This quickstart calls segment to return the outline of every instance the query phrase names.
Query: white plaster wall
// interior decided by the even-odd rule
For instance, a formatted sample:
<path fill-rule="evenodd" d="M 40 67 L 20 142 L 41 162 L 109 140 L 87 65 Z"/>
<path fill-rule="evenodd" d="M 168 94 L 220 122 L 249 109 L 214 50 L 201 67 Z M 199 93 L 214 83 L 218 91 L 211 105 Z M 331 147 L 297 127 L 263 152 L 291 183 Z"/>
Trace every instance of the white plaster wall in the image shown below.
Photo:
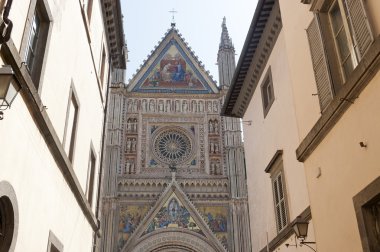
<path fill-rule="evenodd" d="M 380 145 L 380 119 L 378 115 L 380 110 L 380 72 L 375 77 L 359 96 L 321 143 L 305 162 L 306 172 L 310 193 L 310 197 L 317 241 L 319 242 L 319 251 L 362 251 L 356 216 L 352 198 L 380 175 L 379 155 Z M 322 171 L 321 177 L 317 179 L 315 175 L 318 168 Z M 358 144 L 362 141 L 368 144 L 368 148 L 363 148 Z"/>
<path fill-rule="evenodd" d="M 308 199 L 306 183 L 303 165 L 296 160 L 295 150 L 299 143 L 299 137 L 298 133 L 291 86 L 292 86 L 288 60 L 286 52 L 284 32 L 282 31 L 279 36 L 257 88 L 243 119 L 245 121 L 252 120 L 252 126 L 244 125 L 244 132 L 246 156 L 248 190 L 253 251 L 258 251 L 264 247 L 267 241 L 266 232 L 268 232 L 268 239 L 271 240 L 277 235 L 274 211 L 271 180 L 269 175 L 264 170 L 277 150 L 283 149 L 283 162 L 286 187 L 288 196 L 289 216 L 290 221 L 300 214 L 309 205 Z M 260 87 L 269 65 L 271 68 L 275 99 L 265 119 L 264 119 Z"/>
<path fill-rule="evenodd" d="M 21 95 L 17 95 L 11 109 L 5 111 L 5 118 L 0 123 L 0 140 L 3 146 L 0 152 L 0 180 L 8 181 L 15 188 L 19 209 L 19 224 L 16 251 L 46 251 L 50 229 L 64 245 L 64 251 L 91 251 L 92 245 L 92 229 L 84 215 L 47 146 L 27 108 Z M 95 184 L 92 209 L 95 210 L 98 175 L 99 171 L 101 139 L 103 120 L 103 111 L 105 96 L 105 88 L 99 90 L 95 68 L 100 75 L 101 45 L 105 42 L 100 1 L 94 1 L 90 33 L 94 59 L 93 61 L 80 8 L 80 1 L 46 0 L 53 17 L 52 26 L 52 32 L 46 58 L 46 67 L 41 83 L 42 87 L 40 96 L 56 132 L 62 142 L 63 137 L 70 86 L 73 81 L 78 97 L 80 108 L 73 167 L 83 192 L 87 191 L 88 169 L 90 145 L 92 141 L 96 154 L 97 161 L 95 175 Z M 30 1 L 13 1 L 10 17 L 14 25 L 11 38 L 20 51 L 21 42 Z M 108 65 L 105 70 L 104 88 L 107 80 Z"/>
<path fill-rule="evenodd" d="M 17 97 L 11 109 L 6 111 L 4 120 L 0 124 L 0 137 L 2 145 L 0 156 L 1 163 L 0 180 L 8 181 L 15 188 L 19 211 L 19 224 L 16 251 L 46 251 L 50 229 L 64 245 L 66 251 L 90 251 L 92 235 L 92 230 L 77 203 L 61 172 L 50 154 L 49 150 L 34 123 L 21 97 Z"/>

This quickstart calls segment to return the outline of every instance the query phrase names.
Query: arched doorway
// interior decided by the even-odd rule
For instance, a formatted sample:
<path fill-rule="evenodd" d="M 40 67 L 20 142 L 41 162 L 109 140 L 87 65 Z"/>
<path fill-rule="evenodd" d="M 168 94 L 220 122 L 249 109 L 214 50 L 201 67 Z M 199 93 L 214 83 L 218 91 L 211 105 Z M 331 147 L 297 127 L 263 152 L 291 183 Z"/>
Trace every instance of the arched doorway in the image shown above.
<path fill-rule="evenodd" d="M 191 231 L 183 229 L 173 228 L 166 228 L 168 229 L 156 231 L 150 234 L 144 236 L 139 239 L 135 245 L 131 249 L 125 248 L 123 250 L 124 252 L 128 251 L 135 252 L 206 252 L 219 252 L 219 250 L 215 249 L 216 245 L 212 242 L 208 241 L 206 237 Z"/>

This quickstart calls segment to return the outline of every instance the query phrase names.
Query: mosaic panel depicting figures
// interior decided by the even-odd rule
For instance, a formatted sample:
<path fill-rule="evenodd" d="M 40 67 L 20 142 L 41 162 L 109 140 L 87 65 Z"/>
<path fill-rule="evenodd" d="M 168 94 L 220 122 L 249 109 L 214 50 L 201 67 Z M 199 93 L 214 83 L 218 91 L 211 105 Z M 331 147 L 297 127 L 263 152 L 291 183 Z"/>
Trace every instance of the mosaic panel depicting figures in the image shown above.
<path fill-rule="evenodd" d="M 127 205 L 129 206 L 122 207 L 120 211 L 118 234 L 118 246 L 120 250 L 124 245 L 145 215 L 149 209 L 150 207 L 151 206 L 143 205 Z"/>
<path fill-rule="evenodd" d="M 141 88 L 156 89 L 177 89 L 200 90 L 205 90 L 205 88 L 197 76 L 196 72 L 192 68 L 189 62 L 185 60 L 178 50 L 175 45 L 171 45 L 159 62 L 152 69 L 142 85 Z"/>
<path fill-rule="evenodd" d="M 189 211 L 182 205 L 181 201 L 177 198 L 175 194 L 173 193 L 148 226 L 144 234 L 147 234 L 159 229 L 168 228 L 182 228 L 190 230 L 200 234 L 204 234 L 202 232 L 191 216 Z"/>
<path fill-rule="evenodd" d="M 210 228 L 221 242 L 224 246 L 228 248 L 228 233 L 227 229 L 228 211 L 228 207 L 222 206 L 200 206 L 202 207 L 198 207 L 199 211 L 203 214 Z"/>

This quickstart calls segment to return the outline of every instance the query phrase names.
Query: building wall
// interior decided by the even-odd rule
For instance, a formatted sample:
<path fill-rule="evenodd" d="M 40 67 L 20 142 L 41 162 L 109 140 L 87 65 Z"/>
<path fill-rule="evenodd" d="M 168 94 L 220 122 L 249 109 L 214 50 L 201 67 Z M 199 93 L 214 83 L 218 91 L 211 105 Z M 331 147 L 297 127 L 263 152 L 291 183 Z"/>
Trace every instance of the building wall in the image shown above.
<path fill-rule="evenodd" d="M 87 1 L 59 1 L 45 0 L 52 17 L 52 29 L 46 53 L 45 69 L 41 78 L 39 95 L 45 108 L 41 107 L 41 114 L 46 113 L 54 132 L 42 132 L 38 126 L 40 122 L 28 104 L 25 97 L 30 95 L 28 90 L 22 90 L 13 103 L 11 109 L 4 111 L 4 119 L 0 123 L 0 137 L 3 147 L 0 153 L 1 164 L 0 181 L 8 181 L 15 191 L 18 204 L 18 221 L 16 251 L 47 251 L 49 231 L 52 231 L 64 247 L 64 251 L 92 251 L 93 230 L 83 210 L 64 176 L 62 168 L 49 148 L 54 143 L 46 141 L 43 135 L 51 133 L 57 135 L 59 142 L 63 141 L 70 87 L 74 85 L 79 103 L 79 111 L 73 163 L 74 179 L 78 181 L 77 188 L 86 199 L 88 188 L 90 145 L 92 146 L 96 157 L 96 164 L 93 193 L 92 214 L 95 215 L 98 176 L 100 163 L 102 133 L 107 77 L 104 78 L 103 89 L 99 80 L 102 50 L 108 51 L 104 30 L 101 1 L 94 1 L 90 26 L 86 27 L 89 23 L 83 14 L 81 5 L 85 5 Z M 18 51 L 22 51 L 22 41 L 28 13 L 30 1 L 14 1 L 9 16 L 14 25 L 11 38 Z M 108 72 L 108 60 L 106 60 L 105 74 Z M 24 62 L 24 55 L 19 56 Z"/>
<path fill-rule="evenodd" d="M 379 149 L 378 143 L 380 138 L 378 131 L 380 120 L 375 116 L 379 108 L 378 96 L 379 90 L 380 76 L 378 72 L 354 102 L 332 128 L 304 162 L 311 207 L 318 251 L 362 251 L 363 249 L 358 227 L 358 222 L 352 198 L 380 175 L 380 170 L 376 156 Z M 309 11 L 310 5 L 304 5 L 294 2 L 280 2 L 282 14 L 284 21 L 284 29 L 286 35 L 290 66 L 293 82 L 291 83 L 294 95 L 297 123 L 301 141 L 310 133 L 317 120 L 321 118 L 317 96 L 311 96 L 312 93 L 317 93 L 306 32 L 304 31 L 310 23 L 314 13 Z M 379 1 L 373 0 L 364 1 L 374 37 L 378 37 L 380 30 L 380 16 L 376 11 L 380 6 Z M 358 143 L 362 141 L 368 144 L 368 148 L 361 148 Z M 296 9 L 298 15 L 293 15 Z M 339 99 L 340 93 L 334 99 Z"/>
<path fill-rule="evenodd" d="M 298 146 L 299 142 L 291 85 L 292 80 L 290 75 L 288 59 L 286 48 L 284 31 L 282 31 L 279 36 L 270 56 L 266 67 L 242 121 L 247 121 L 252 120 L 252 125 L 243 124 L 244 130 L 244 144 L 246 151 L 247 179 L 248 183 L 248 192 L 250 212 L 252 245 L 253 251 L 259 251 L 266 246 L 267 243 L 277 236 L 276 222 L 273 198 L 272 182 L 269 174 L 264 171 L 277 150 L 284 150 L 282 155 L 287 195 L 289 214 L 289 222 L 298 216 L 309 205 L 304 171 L 301 163 L 297 161 L 294 150 Z M 270 66 L 271 70 L 275 99 L 266 117 L 264 119 L 262 100 L 260 87 Z M 311 235 L 309 239 L 313 239 Z"/>
<path fill-rule="evenodd" d="M 379 117 L 374 115 L 378 114 L 380 106 L 379 98 L 380 86 L 380 75 L 378 72 L 356 101 L 348 110 L 305 162 L 305 165 L 313 216 L 318 244 L 318 251 L 362 251 L 357 219 L 353 203 L 353 197 L 380 175 L 380 170 L 378 158 L 380 138 L 379 129 L 380 122 Z M 363 148 L 358 144 L 362 141 L 368 144 L 368 148 Z M 317 178 L 318 169 L 321 169 L 321 176 Z"/>

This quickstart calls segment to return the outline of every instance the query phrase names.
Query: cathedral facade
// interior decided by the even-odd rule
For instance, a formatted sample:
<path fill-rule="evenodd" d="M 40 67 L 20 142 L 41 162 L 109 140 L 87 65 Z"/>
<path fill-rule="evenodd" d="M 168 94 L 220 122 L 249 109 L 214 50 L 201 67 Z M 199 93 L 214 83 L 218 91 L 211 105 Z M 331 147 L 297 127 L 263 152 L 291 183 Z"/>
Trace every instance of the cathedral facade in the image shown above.
<path fill-rule="evenodd" d="M 126 86 L 115 78 L 111 87 L 108 112 L 102 210 L 102 238 L 101 251 L 145 252 L 150 251 L 224 251 L 247 252 L 251 250 L 244 154 L 241 133 L 241 125 L 238 119 L 220 116 L 221 108 L 235 68 L 234 49 L 223 19 L 221 40 L 218 55 L 220 87 L 210 76 L 173 24 L 131 81 Z"/>

